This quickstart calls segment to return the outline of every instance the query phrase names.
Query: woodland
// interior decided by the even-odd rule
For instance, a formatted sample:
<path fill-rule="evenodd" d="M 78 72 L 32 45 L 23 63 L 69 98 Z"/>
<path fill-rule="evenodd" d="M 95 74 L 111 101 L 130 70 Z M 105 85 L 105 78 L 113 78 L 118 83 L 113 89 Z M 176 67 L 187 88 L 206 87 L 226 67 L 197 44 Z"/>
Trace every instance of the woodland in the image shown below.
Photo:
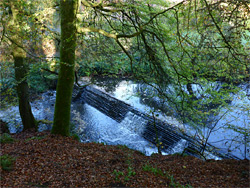
<path fill-rule="evenodd" d="M 217 122 L 233 110 L 230 104 L 236 95 L 249 100 L 250 94 L 241 91 L 243 86 L 249 89 L 250 85 L 250 0 L 105 0 L 0 0 L 0 86 L 1 110 L 14 106 L 18 106 L 23 128 L 21 133 L 14 134 L 8 132 L 8 122 L 1 121 L 1 180 L 1 187 L 160 187 L 205 187 L 209 185 L 219 187 L 245 187 L 249 186 L 249 137 L 250 108 L 248 104 L 241 104 L 239 112 L 245 114 L 247 118 L 244 125 L 228 123 L 223 126 L 240 134 L 245 150 L 244 160 L 231 159 L 218 161 L 210 160 L 204 161 L 195 157 L 178 155 L 163 156 L 159 154 L 149 157 L 123 146 L 108 146 L 98 143 L 80 144 L 78 135 L 71 133 L 71 107 L 73 87 L 83 88 L 87 86 L 78 81 L 83 77 L 93 78 L 97 77 L 126 78 L 145 84 L 154 90 L 153 95 L 167 102 L 169 110 L 168 115 L 174 115 L 179 120 L 192 126 L 200 135 L 202 144 L 206 146 L 210 134 L 217 129 Z M 38 99 L 41 94 L 50 90 L 56 90 L 56 98 L 53 122 L 35 119 L 30 103 Z M 52 129 L 41 133 L 37 131 L 41 123 L 52 124 Z M 200 87 L 202 91 L 197 93 L 194 86 Z M 212 121 L 208 121 L 212 115 L 218 117 Z M 161 144 L 156 137 L 156 144 L 159 149 Z M 220 83 L 220 88 L 216 90 L 215 83 Z M 209 127 L 207 134 L 201 132 Z M 226 109 L 222 115 L 220 109 Z M 154 110 L 151 115 L 156 115 Z"/>

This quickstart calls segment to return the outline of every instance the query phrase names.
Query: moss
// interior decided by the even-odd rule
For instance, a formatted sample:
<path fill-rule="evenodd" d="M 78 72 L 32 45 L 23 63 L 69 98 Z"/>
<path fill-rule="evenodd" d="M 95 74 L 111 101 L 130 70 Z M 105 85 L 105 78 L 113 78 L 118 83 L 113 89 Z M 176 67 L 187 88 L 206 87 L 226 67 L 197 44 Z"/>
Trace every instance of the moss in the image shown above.
<path fill-rule="evenodd" d="M 77 1 L 75 0 L 72 1 L 61 1 L 61 37 L 60 60 L 60 68 L 58 78 L 57 91 L 55 109 L 54 117 L 54 121 L 52 131 L 53 134 L 59 134 L 65 136 L 70 136 L 70 118 L 71 102 L 74 80 L 75 53 L 76 39 L 76 22 Z"/>
<path fill-rule="evenodd" d="M 0 138 L 0 143 L 2 144 L 6 143 L 10 143 L 14 142 L 14 139 L 11 137 L 12 136 L 7 133 L 5 133 L 1 135 Z"/>
<path fill-rule="evenodd" d="M 12 55 L 14 59 L 15 74 L 15 78 L 17 82 L 17 92 L 19 104 L 19 108 L 20 114 L 24 128 L 24 130 L 32 128 L 37 128 L 35 119 L 32 113 L 31 108 L 29 101 L 29 87 L 27 81 L 28 68 L 26 60 L 26 53 L 23 49 L 16 45 L 17 44 L 22 44 L 22 39 L 19 35 L 22 31 L 22 29 L 19 23 L 22 23 L 22 20 L 18 16 L 19 12 L 18 7 L 19 7 L 19 3 L 14 1 L 10 4 L 11 6 L 12 14 L 13 14 L 12 18 L 13 28 L 11 29 L 14 29 L 13 33 L 14 33 L 11 37 L 12 41 L 14 41 L 12 44 Z"/>

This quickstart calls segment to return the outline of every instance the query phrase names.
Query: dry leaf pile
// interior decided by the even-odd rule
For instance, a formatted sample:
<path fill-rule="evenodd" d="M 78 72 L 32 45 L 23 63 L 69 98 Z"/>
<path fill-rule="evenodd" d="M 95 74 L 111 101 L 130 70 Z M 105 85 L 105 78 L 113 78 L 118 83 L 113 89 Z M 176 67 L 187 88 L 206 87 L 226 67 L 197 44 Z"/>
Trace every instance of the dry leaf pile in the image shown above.
<path fill-rule="evenodd" d="M 11 135 L 16 140 L 12 143 L 2 144 L 0 150 L 0 155 L 7 154 L 16 158 L 13 166 L 13 170 L 7 171 L 0 168 L 1 178 L 1 187 L 62 187 L 160 187 L 172 187 L 180 185 L 199 187 L 249 187 L 249 160 L 223 160 L 219 161 L 211 160 L 205 161 L 189 156 L 183 157 L 178 155 L 170 156 L 166 156 L 154 155 L 150 157 L 144 155 L 137 151 L 131 150 L 123 146 L 110 146 L 94 143 L 81 143 L 70 137 L 64 137 L 56 135 L 52 135 L 48 132 L 39 133 L 32 131 L 27 131 L 19 134 Z"/>

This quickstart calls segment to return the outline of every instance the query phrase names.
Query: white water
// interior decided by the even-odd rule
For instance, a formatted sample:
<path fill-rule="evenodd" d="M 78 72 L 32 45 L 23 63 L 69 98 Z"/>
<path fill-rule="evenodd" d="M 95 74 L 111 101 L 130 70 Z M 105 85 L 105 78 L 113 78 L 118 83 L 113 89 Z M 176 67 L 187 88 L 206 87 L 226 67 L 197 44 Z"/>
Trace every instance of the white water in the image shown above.
<path fill-rule="evenodd" d="M 85 134 L 82 135 L 82 141 L 84 142 L 88 141 L 89 142 L 97 142 L 106 144 L 111 145 L 125 145 L 130 148 L 140 151 L 146 155 L 150 155 L 153 153 L 157 153 L 157 147 L 146 140 L 139 135 L 143 132 L 147 121 L 140 117 L 130 112 L 126 116 L 123 120 L 119 123 L 105 115 L 96 109 L 91 106 L 87 104 L 81 105 L 83 104 L 78 104 L 73 107 L 76 112 L 80 112 L 81 118 L 84 122 L 81 127 L 83 127 Z M 178 144 L 171 150 L 163 152 L 165 155 L 183 151 L 185 144 L 183 141 Z"/>
<path fill-rule="evenodd" d="M 49 92 L 43 93 L 41 97 L 41 99 L 37 100 L 32 103 L 31 104 L 32 112 L 36 120 L 44 120 L 44 119 L 52 121 L 53 119 L 54 107 L 56 91 L 49 91 Z M 10 133 L 14 133 L 19 132 L 22 130 L 22 125 L 21 118 L 19 112 L 18 106 L 13 106 L 9 108 L 4 110 L 0 110 L 0 119 L 8 123 Z M 48 128 L 46 125 L 41 125 L 39 130 L 41 131 Z"/>
<path fill-rule="evenodd" d="M 250 88 L 243 88 L 242 94 L 244 95 L 238 94 L 234 95 L 234 98 L 230 106 L 233 108 L 227 109 L 222 109 L 219 115 L 220 116 L 226 115 L 221 119 L 220 119 L 216 126 L 215 130 L 210 136 L 208 141 L 215 146 L 220 148 L 226 152 L 232 153 L 241 158 L 245 155 L 250 160 L 250 138 L 245 137 L 243 133 L 238 132 L 231 129 L 227 128 L 229 124 L 236 129 L 243 128 L 247 131 L 246 133 L 250 134 L 250 99 L 245 95 L 250 93 Z"/>
<path fill-rule="evenodd" d="M 244 137 L 244 134 L 238 132 L 227 128 L 228 123 L 234 125 L 238 129 L 245 128 L 249 135 L 250 125 L 250 99 L 245 95 L 250 95 L 250 86 L 247 84 L 241 86 L 242 90 L 241 93 L 235 94 L 230 106 L 230 111 L 227 111 L 226 115 L 218 121 L 213 131 L 209 136 L 208 142 L 214 146 L 218 148 L 223 152 L 232 154 L 240 158 L 246 158 L 250 159 L 250 153 L 249 151 L 250 147 L 249 140 L 250 138 Z M 141 103 L 141 99 L 137 96 L 136 91 L 138 84 L 136 84 L 131 81 L 121 81 L 114 91 L 111 93 L 114 97 L 123 101 L 148 114 L 152 114 L 150 107 L 145 105 Z M 192 136 L 193 135 L 197 134 L 196 138 L 202 138 L 206 139 L 210 130 L 209 128 L 204 128 L 202 134 L 198 134 L 193 128 L 186 124 L 184 124 L 173 117 L 158 113 L 159 114 L 158 118 L 166 122 L 171 125 L 175 126 L 181 129 L 185 129 L 185 132 Z M 192 85 L 194 92 L 196 92 L 197 98 L 201 95 L 203 91 L 201 87 L 196 85 Z M 218 84 L 214 83 L 209 85 L 213 87 L 218 91 L 222 87 Z M 222 109 L 218 117 L 221 117 L 225 113 L 227 109 Z"/>
<path fill-rule="evenodd" d="M 88 104 L 83 104 L 78 102 L 72 104 L 72 121 L 76 126 L 74 131 L 79 134 L 82 142 L 97 142 L 106 144 L 111 145 L 125 145 L 130 148 L 137 150 L 147 155 L 151 155 L 153 153 L 157 153 L 157 147 L 146 140 L 140 136 L 143 132 L 147 121 L 140 117 L 130 112 L 128 112 L 126 116 L 121 123 L 118 123 L 114 120 L 105 115 Z M 55 99 L 55 91 L 42 94 L 42 100 L 38 100 L 31 104 L 33 113 L 36 119 L 38 120 L 42 119 L 53 120 L 53 116 Z M 0 118 L 6 122 L 10 125 L 10 132 L 14 133 L 22 130 L 21 119 L 19 114 L 18 107 L 15 106 L 3 111 L 4 110 L 0 111 Z M 182 140 L 172 148 L 162 153 L 165 155 L 182 152 L 186 144 L 186 140 Z M 41 131 L 47 128 L 44 124 L 39 127 L 40 131 Z"/>
<path fill-rule="evenodd" d="M 131 81 L 121 81 L 114 91 L 111 93 L 109 93 L 115 97 L 115 98 L 125 102 L 128 104 L 129 104 L 140 111 L 141 111 L 148 114 L 148 115 L 152 115 L 152 109 L 148 106 L 144 104 L 143 105 L 139 96 L 137 96 L 137 90 L 138 84 L 135 83 Z M 170 116 L 167 116 L 161 113 L 157 113 L 157 118 L 163 121 L 165 121 L 170 125 L 176 126 L 180 128 L 183 128 L 184 125 L 175 118 Z M 104 89 L 100 87 L 95 87 L 101 90 L 105 91 Z"/>
<path fill-rule="evenodd" d="M 90 141 L 99 142 L 103 142 L 106 144 L 119 145 L 126 145 L 131 148 L 138 150 L 148 155 L 157 152 L 157 148 L 148 142 L 140 136 L 144 129 L 144 126 L 147 122 L 129 111 L 121 123 L 118 123 L 87 104 L 75 103 L 72 106 L 72 120 L 77 126 L 75 131 L 78 133 L 84 133 L 81 138 L 83 142 Z M 239 95 L 235 95 L 235 99 L 231 102 L 234 107 L 232 111 L 227 113 L 226 116 L 217 123 L 216 130 L 210 136 L 208 141 L 213 145 L 219 148 L 226 152 L 230 152 L 240 158 L 244 158 L 244 154 L 249 160 L 249 138 L 244 138 L 241 134 L 229 129 L 225 129 L 225 124 L 230 122 L 237 126 L 244 127 L 249 130 L 250 121 L 249 110 L 242 110 L 242 105 L 249 108 L 250 103 L 248 98 L 243 98 Z M 112 94 L 115 97 L 128 103 L 142 111 L 150 114 L 150 107 L 142 104 L 140 98 L 136 96 L 136 90 L 137 84 L 135 84 L 130 81 L 122 81 Z M 42 94 L 42 99 L 32 103 L 32 110 L 36 119 L 44 119 L 53 120 L 54 105 L 55 99 L 55 92 L 53 91 Z M 0 118 L 10 124 L 10 132 L 13 133 L 21 130 L 21 121 L 18 110 L 18 107 L 12 107 L 8 109 L 0 112 Z M 168 124 L 176 126 L 182 129 L 189 126 L 183 124 L 173 117 L 167 116 L 160 114 L 158 118 L 167 122 Z M 176 152 L 180 152 L 185 148 L 186 142 L 185 140 L 181 140 L 174 148 L 164 152 L 167 154 L 171 154 Z M 189 129 L 189 133 L 193 134 L 195 130 Z M 250 93 L 249 89 L 243 88 L 245 92 Z M 210 129 L 204 129 L 203 135 L 206 135 L 206 131 Z M 47 128 L 44 124 L 40 129 L 45 129 Z M 245 152 L 245 144 L 248 151 Z M 215 156 L 211 156 L 211 158 L 216 158 Z M 233 142 L 231 140 L 235 138 Z"/>

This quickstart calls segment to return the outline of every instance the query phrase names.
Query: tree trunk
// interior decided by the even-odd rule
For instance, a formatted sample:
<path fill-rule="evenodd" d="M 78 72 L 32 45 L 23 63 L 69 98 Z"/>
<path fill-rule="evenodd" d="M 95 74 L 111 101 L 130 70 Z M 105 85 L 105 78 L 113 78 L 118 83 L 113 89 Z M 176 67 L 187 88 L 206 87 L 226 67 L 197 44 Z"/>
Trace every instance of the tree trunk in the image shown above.
<path fill-rule="evenodd" d="M 75 53 L 76 39 L 76 15 L 78 4 L 78 0 L 60 0 L 60 6 L 61 14 L 60 12 L 61 20 L 61 35 L 60 58 L 60 67 L 58 79 L 56 98 L 55 110 L 54 115 L 54 119 L 52 131 L 53 134 L 60 134 L 65 136 L 69 135 L 70 122 L 70 118 L 71 102 L 74 80 Z"/>
<path fill-rule="evenodd" d="M 18 2 L 14 1 L 10 2 L 12 12 L 11 29 L 14 34 L 11 36 L 12 44 L 12 55 L 14 59 L 15 77 L 15 78 L 17 82 L 17 90 L 19 106 L 19 110 L 23 125 L 25 131 L 26 130 L 32 128 L 37 128 L 37 125 L 34 117 L 32 113 L 31 108 L 29 101 L 29 88 L 27 83 L 27 79 L 26 78 L 28 73 L 27 69 L 29 68 L 25 65 L 26 54 L 24 50 L 19 46 L 22 45 L 22 38 L 20 37 L 21 33 L 21 28 L 19 24 L 21 21 L 18 16 L 19 11 L 18 10 L 19 6 Z"/>

